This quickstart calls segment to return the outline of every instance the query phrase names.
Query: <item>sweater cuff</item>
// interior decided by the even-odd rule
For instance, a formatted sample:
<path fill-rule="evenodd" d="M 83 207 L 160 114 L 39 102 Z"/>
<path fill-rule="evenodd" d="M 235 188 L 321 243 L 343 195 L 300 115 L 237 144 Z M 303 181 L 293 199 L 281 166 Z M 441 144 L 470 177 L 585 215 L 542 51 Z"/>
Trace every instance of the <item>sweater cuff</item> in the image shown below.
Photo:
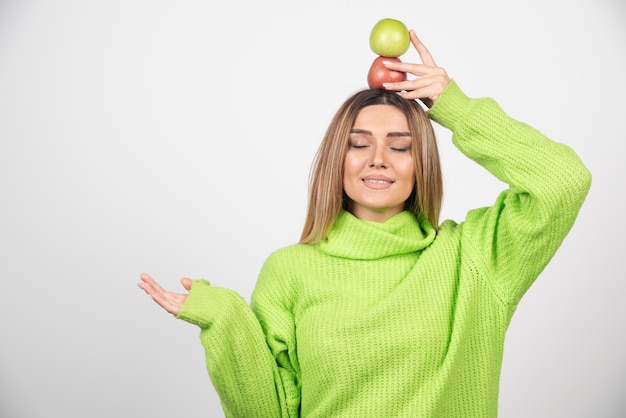
<path fill-rule="evenodd" d="M 464 114 L 468 112 L 470 108 L 472 99 L 465 95 L 453 79 L 448 84 L 435 103 L 433 107 L 428 110 L 428 114 L 431 119 L 441 125 L 451 130 L 457 121 L 462 120 Z"/>
<path fill-rule="evenodd" d="M 193 280 L 191 289 L 176 318 L 196 325 L 204 329 L 209 328 L 214 323 L 215 319 L 220 317 L 220 312 L 223 312 L 225 303 L 227 298 L 224 291 L 225 289 L 211 286 L 209 281 L 203 279 Z"/>

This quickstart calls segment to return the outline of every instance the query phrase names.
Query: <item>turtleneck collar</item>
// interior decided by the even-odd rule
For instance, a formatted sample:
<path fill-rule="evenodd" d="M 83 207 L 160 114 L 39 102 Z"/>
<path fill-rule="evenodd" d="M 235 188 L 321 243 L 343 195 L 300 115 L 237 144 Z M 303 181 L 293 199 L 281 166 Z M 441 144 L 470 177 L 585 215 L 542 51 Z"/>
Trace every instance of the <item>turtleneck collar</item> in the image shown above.
<path fill-rule="evenodd" d="M 353 259 L 377 259 L 394 255 L 404 254 L 419 251 L 431 244 L 435 237 L 436 231 L 427 220 L 421 217 L 417 218 L 410 211 L 404 211 L 394 216 L 382 223 L 357 219 L 349 211 L 341 210 L 327 237 L 318 244 L 321 250 L 328 254 L 339 257 Z"/>

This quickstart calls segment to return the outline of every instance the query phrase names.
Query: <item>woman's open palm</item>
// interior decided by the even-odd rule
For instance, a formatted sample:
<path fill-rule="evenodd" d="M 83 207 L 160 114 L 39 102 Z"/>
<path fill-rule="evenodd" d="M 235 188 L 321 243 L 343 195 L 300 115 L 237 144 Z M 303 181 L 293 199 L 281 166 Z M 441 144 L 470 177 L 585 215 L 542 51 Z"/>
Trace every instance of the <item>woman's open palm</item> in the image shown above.
<path fill-rule="evenodd" d="M 144 291 L 158 304 L 164 309 L 175 316 L 179 314 L 180 310 L 188 295 L 187 293 L 177 293 L 168 291 L 164 289 L 153 279 L 146 273 L 140 275 L 141 282 L 137 285 Z M 190 291 L 192 283 L 191 279 L 186 277 L 181 279 L 181 283 L 186 290 Z"/>

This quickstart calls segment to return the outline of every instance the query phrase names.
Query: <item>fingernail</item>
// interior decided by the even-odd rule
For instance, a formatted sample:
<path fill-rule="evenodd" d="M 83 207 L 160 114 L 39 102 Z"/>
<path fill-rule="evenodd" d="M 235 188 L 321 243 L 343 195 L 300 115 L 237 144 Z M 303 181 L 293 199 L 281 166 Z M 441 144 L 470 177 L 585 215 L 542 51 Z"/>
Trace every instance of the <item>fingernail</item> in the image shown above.
<path fill-rule="evenodd" d="M 385 60 L 384 60 L 381 62 L 385 65 L 393 64 L 389 61 Z"/>
<path fill-rule="evenodd" d="M 382 83 L 382 86 L 385 88 L 390 88 L 392 85 L 392 83 Z"/>

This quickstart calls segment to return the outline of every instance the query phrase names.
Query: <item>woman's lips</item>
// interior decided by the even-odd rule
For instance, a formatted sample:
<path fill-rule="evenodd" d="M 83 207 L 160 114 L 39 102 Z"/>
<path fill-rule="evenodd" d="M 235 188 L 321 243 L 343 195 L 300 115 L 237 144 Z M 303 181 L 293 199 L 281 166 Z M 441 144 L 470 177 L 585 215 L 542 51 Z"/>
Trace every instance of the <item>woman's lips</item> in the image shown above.
<path fill-rule="evenodd" d="M 362 178 L 364 185 L 369 188 L 376 189 L 384 189 L 390 187 L 394 182 L 394 181 L 385 176 L 381 176 L 375 175 L 377 176 L 369 176 Z"/>

